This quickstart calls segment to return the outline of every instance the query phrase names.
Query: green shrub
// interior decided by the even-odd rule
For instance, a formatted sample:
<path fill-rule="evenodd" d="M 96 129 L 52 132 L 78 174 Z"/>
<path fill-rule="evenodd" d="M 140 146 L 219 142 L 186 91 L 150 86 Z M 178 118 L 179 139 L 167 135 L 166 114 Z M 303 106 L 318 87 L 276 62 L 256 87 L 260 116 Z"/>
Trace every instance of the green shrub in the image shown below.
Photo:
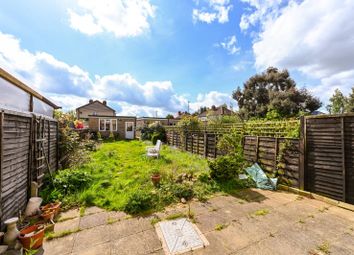
<path fill-rule="evenodd" d="M 114 142 L 115 141 L 115 137 L 113 133 L 114 132 L 110 132 L 110 133 L 107 139 L 108 142 Z"/>
<path fill-rule="evenodd" d="M 243 160 L 239 160 L 237 157 L 231 156 L 221 156 L 213 160 L 208 161 L 209 167 L 211 172 L 210 173 L 211 178 L 218 180 L 224 181 L 232 179 L 236 177 L 238 173 L 240 173 L 243 169 L 245 165 Z"/>
<path fill-rule="evenodd" d="M 55 189 L 59 192 L 65 194 L 71 194 L 81 190 L 88 186 L 92 179 L 91 175 L 87 172 L 83 170 L 78 170 L 66 169 L 58 172 L 56 176 L 54 177 L 53 182 Z"/>
<path fill-rule="evenodd" d="M 144 190 L 137 189 L 133 194 L 129 196 L 127 203 L 124 207 L 124 211 L 127 213 L 132 214 L 137 214 L 151 209 L 154 208 L 156 201 L 156 195 L 155 195 Z"/>
<path fill-rule="evenodd" d="M 158 136 L 158 138 L 153 138 L 157 140 L 158 139 L 162 141 L 162 142 L 166 142 L 167 138 L 166 136 L 166 132 L 165 128 L 159 123 L 158 122 L 150 124 L 148 127 L 144 127 L 140 129 L 141 133 L 141 139 L 144 140 L 152 140 L 153 136 Z"/>
<path fill-rule="evenodd" d="M 151 140 L 154 145 L 157 143 L 157 140 L 161 140 L 161 141 L 165 140 L 165 138 L 166 134 L 158 133 L 154 133 L 152 136 Z"/>

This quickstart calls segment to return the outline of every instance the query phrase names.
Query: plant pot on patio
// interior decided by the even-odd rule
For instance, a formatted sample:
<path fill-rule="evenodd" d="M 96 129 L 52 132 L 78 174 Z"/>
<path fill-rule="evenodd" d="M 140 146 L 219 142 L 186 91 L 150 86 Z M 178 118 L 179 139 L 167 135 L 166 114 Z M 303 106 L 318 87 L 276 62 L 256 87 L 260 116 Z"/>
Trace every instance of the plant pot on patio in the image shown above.
<path fill-rule="evenodd" d="M 56 211 L 56 209 L 50 209 L 43 211 L 41 215 L 42 218 L 46 221 L 53 221 Z"/>
<path fill-rule="evenodd" d="M 151 180 L 154 185 L 154 186 L 158 186 L 160 184 L 161 176 L 160 174 L 155 174 L 157 173 L 151 175 Z"/>
<path fill-rule="evenodd" d="M 40 210 L 43 212 L 50 210 L 53 210 L 56 217 L 58 215 L 60 211 L 60 207 L 62 203 L 61 202 L 57 202 L 55 203 L 51 203 L 44 206 L 40 207 Z"/>
<path fill-rule="evenodd" d="M 18 238 L 22 245 L 24 249 L 28 250 L 33 249 L 37 249 L 41 247 L 43 243 L 44 235 L 44 229 L 43 225 L 35 225 L 24 228 L 20 232 L 20 234 Z"/>

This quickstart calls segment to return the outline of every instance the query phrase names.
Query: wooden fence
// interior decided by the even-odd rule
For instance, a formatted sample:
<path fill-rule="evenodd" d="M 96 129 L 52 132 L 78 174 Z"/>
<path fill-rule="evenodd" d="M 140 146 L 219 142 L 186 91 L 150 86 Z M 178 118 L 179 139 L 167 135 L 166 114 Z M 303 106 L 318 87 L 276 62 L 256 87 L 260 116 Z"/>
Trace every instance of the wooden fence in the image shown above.
<path fill-rule="evenodd" d="M 38 171 L 36 164 L 38 158 L 35 143 L 37 143 L 34 131 L 38 118 L 32 114 L 12 111 L 0 109 L 0 192 L 0 209 L 1 229 L 4 228 L 3 221 L 10 217 L 18 216 L 20 212 L 23 212 L 30 194 L 30 187 L 31 181 L 36 181 L 40 182 Z M 57 122 L 53 119 L 46 117 L 41 117 L 44 123 L 44 146 L 45 154 L 52 170 L 57 170 Z M 45 167 L 41 172 L 48 171 Z"/>
<path fill-rule="evenodd" d="M 295 187 L 300 188 L 300 158 L 300 144 L 299 139 L 293 138 L 259 137 L 261 136 L 245 136 L 243 141 L 244 155 L 246 160 L 250 162 L 257 162 L 261 164 L 262 168 L 270 174 L 273 175 L 279 176 L 282 183 Z M 224 155 L 222 151 L 218 150 L 217 143 L 223 134 L 222 132 L 202 131 L 197 132 L 195 131 L 178 131 L 175 129 L 169 129 L 167 132 L 167 139 L 169 144 L 177 147 L 183 150 L 209 158 L 215 158 L 220 155 Z"/>
<path fill-rule="evenodd" d="M 304 135 L 306 146 L 306 189 L 313 192 L 317 193 L 342 201 L 354 204 L 354 115 L 340 115 L 317 117 L 307 117 L 304 129 Z"/>

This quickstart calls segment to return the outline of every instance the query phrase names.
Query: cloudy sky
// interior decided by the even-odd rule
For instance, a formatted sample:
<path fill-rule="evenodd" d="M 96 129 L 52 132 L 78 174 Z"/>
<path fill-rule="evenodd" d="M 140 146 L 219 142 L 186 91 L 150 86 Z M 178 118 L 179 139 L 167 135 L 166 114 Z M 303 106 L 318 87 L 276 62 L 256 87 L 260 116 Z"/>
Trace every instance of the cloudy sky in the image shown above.
<path fill-rule="evenodd" d="M 354 0 L 295 0 L 291 1 L 279 0 L 83 0 L 13 0 L 2 1 L 0 11 L 0 66 L 21 79 L 60 105 L 66 110 L 75 108 L 87 102 L 89 98 L 105 100 L 120 114 L 144 116 L 163 115 L 187 109 L 188 100 L 193 111 L 202 106 L 218 105 L 224 103 L 237 107 L 237 103 L 230 98 L 232 91 L 250 76 L 271 66 L 289 69 L 299 87 L 306 87 L 325 103 L 336 87 L 347 93 L 354 84 Z"/>

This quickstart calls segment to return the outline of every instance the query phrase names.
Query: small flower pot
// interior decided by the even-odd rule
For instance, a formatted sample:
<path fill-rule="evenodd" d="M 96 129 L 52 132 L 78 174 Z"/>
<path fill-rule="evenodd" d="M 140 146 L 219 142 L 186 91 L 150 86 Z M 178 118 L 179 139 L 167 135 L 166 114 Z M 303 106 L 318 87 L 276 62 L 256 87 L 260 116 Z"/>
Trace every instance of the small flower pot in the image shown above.
<path fill-rule="evenodd" d="M 22 245 L 24 249 L 28 250 L 33 249 L 37 249 L 41 247 L 43 243 L 44 235 L 44 227 L 41 225 L 35 225 L 24 228 L 20 232 L 20 234 L 18 238 Z"/>
<path fill-rule="evenodd" d="M 49 221 L 53 220 L 54 216 L 55 216 L 56 210 L 54 209 L 49 209 L 47 210 L 42 212 L 41 216 L 45 221 Z"/>
<path fill-rule="evenodd" d="M 154 186 L 158 186 L 160 184 L 161 176 L 160 174 L 154 174 L 152 175 L 151 176 L 151 180 L 154 185 Z"/>
<path fill-rule="evenodd" d="M 55 212 L 55 216 L 57 216 L 58 215 L 60 211 L 60 207 L 62 203 L 60 202 L 56 202 L 58 203 L 51 203 L 44 206 L 40 207 L 40 209 L 42 212 L 50 210 L 54 210 Z"/>

